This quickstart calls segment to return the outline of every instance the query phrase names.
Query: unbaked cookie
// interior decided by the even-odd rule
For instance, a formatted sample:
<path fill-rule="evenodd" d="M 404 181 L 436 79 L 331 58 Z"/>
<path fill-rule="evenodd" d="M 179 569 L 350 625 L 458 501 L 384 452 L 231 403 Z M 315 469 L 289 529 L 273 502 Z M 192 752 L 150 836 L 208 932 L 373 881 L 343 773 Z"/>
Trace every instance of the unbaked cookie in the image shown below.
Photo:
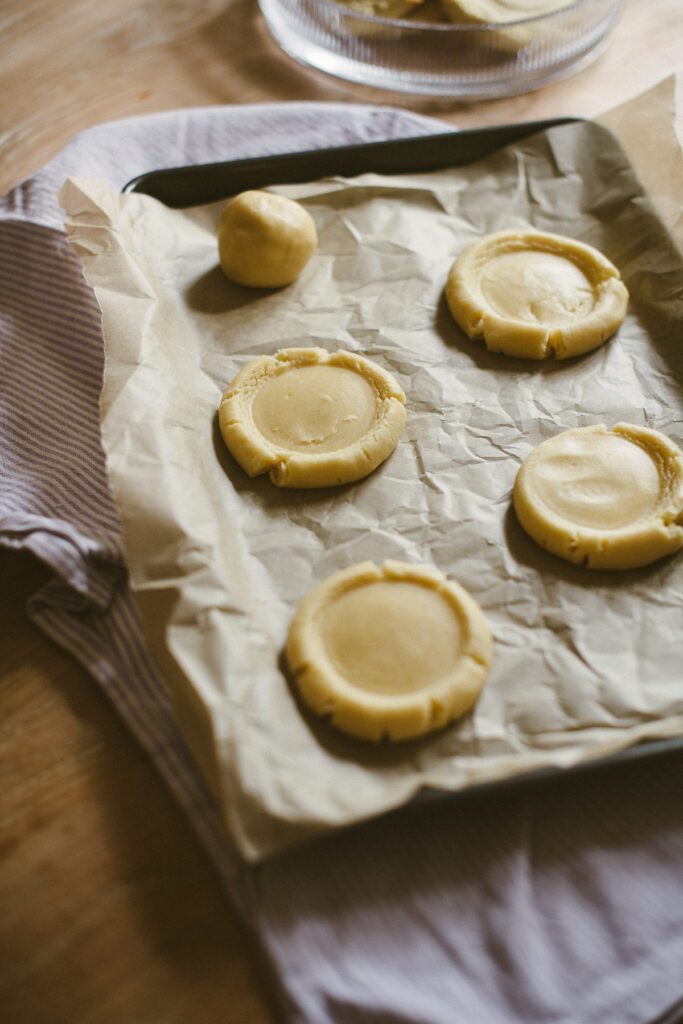
<path fill-rule="evenodd" d="M 245 286 L 264 288 L 282 287 L 291 283 L 297 278 L 317 247 L 317 233 L 314 219 L 300 204 L 284 196 L 263 191 L 251 190 L 235 196 L 224 208 L 219 218 L 217 232 L 220 263 L 223 271 L 230 280 Z"/>
<path fill-rule="evenodd" d="M 562 236 L 530 230 L 509 230 L 488 235 L 467 246 L 455 261 L 446 284 L 447 303 L 454 319 L 471 339 L 483 339 L 489 350 L 523 358 L 542 359 L 547 357 L 568 358 L 595 349 L 614 333 L 624 320 L 629 295 L 617 270 L 609 260 L 592 247 Z"/>
<path fill-rule="evenodd" d="M 399 740 L 417 737 L 448 724 L 472 707 L 484 684 L 491 661 L 491 637 L 484 614 L 473 598 L 458 584 L 448 580 L 434 568 L 390 561 L 379 567 L 367 561 L 332 575 L 311 591 L 298 608 L 291 626 L 286 648 L 287 664 L 302 699 L 317 714 L 327 716 L 336 727 L 357 737 L 377 741 L 384 738 Z"/>
<path fill-rule="evenodd" d="M 353 482 L 368 475 L 393 452 L 405 421 L 405 394 L 393 376 L 365 357 L 341 350 L 331 355 L 321 348 L 292 348 L 252 360 L 235 378 L 222 399 L 219 415 L 221 434 L 233 456 L 251 477 L 267 472 L 277 486 L 297 488 L 321 487 Z"/>
<path fill-rule="evenodd" d="M 529 456 L 518 472 L 513 495 L 515 511 L 522 526 L 540 546 L 568 561 L 596 569 L 626 569 L 646 565 L 683 547 L 683 453 L 671 440 L 657 431 L 619 422 L 611 430 L 599 425 L 568 430 L 542 443 Z"/>

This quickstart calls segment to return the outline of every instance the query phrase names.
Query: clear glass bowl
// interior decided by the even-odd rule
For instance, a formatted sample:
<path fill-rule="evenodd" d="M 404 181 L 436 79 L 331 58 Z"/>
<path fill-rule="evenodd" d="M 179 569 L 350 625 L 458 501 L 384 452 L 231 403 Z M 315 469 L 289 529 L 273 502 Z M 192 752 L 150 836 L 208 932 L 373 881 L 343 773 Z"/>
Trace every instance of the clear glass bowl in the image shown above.
<path fill-rule="evenodd" d="M 258 0 L 271 33 L 283 50 L 300 62 L 338 77 L 373 87 L 425 95 L 478 99 L 499 97 L 532 90 L 580 69 L 600 53 L 600 45 L 620 15 L 624 0 L 568 0 L 567 6 L 552 13 L 499 24 L 476 25 L 431 23 L 362 14 L 332 0 Z"/>

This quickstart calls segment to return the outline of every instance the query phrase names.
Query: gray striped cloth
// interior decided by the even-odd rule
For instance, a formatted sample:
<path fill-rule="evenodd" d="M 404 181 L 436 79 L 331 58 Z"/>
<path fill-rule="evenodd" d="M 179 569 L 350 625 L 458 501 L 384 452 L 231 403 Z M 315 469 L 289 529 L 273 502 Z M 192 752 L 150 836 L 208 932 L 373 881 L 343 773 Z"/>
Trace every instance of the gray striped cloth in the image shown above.
<path fill-rule="evenodd" d="M 683 1021 L 683 755 L 670 753 L 645 761 L 538 784 L 422 805 L 308 845 L 257 867 L 245 868 L 230 845 L 178 731 L 165 687 L 148 653 L 127 583 L 117 514 L 106 482 L 97 411 L 103 359 L 99 309 L 63 236 L 56 192 L 67 175 L 106 177 L 116 186 L 149 169 L 443 131 L 443 125 L 399 110 L 348 105 L 289 104 L 180 111 L 96 127 L 75 139 L 48 166 L 4 198 L 0 211 L 0 544 L 32 551 L 53 570 L 52 580 L 29 601 L 29 615 L 47 634 L 77 657 L 104 690 L 157 767 L 206 847 L 230 896 L 262 942 L 286 1019 L 317 1024 L 631 1024 Z"/>

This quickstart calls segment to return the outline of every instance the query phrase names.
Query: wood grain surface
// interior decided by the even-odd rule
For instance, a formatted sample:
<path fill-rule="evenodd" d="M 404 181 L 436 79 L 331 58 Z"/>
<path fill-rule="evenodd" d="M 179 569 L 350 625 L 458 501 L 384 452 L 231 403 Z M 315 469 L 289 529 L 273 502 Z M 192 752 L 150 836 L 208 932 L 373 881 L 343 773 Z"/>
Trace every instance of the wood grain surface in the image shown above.
<path fill-rule="evenodd" d="M 152 767 L 86 673 L 28 622 L 24 610 L 27 598 L 48 579 L 47 570 L 27 555 L 0 550 L 0 633 L 3 653 L 0 675 L 0 743 L 3 769 L 0 799 L 0 1020 L 5 1024 L 226 1024 L 263 1024 L 271 1019 L 263 982 L 257 977 L 250 937 L 223 896 L 209 863 Z"/>
<path fill-rule="evenodd" d="M 3 772 L 0 805 L 0 1020 L 5 1024 L 259 1024 L 275 1019 L 249 936 L 227 904 L 203 854 L 154 771 L 85 672 L 32 626 L 23 612 L 27 598 L 46 578 L 46 570 L 28 556 L 0 550 L 0 742 Z M 0 189 L 2 193 L 37 169 L 78 131 L 105 120 L 187 106 L 285 100 L 319 100 L 392 103 L 468 127 L 561 115 L 593 116 L 627 100 L 683 65 L 683 6 L 680 0 L 631 0 L 602 57 L 582 73 L 539 92 L 494 102 L 473 104 L 421 101 L 353 86 L 300 67 L 280 52 L 266 32 L 253 0 L 0 0 Z"/>
<path fill-rule="evenodd" d="M 465 104 L 417 99 L 355 86 L 299 66 L 279 50 L 266 31 L 255 0 L 61 0 L 0 0 L 0 189 L 2 193 L 42 165 L 76 133 L 93 124 L 130 115 L 204 104 L 300 100 L 379 102 L 407 107 L 466 127 L 565 115 L 591 117 L 640 93 L 683 64 L 683 7 L 680 0 L 630 0 L 604 54 L 582 73 L 534 93 L 486 103 Z"/>

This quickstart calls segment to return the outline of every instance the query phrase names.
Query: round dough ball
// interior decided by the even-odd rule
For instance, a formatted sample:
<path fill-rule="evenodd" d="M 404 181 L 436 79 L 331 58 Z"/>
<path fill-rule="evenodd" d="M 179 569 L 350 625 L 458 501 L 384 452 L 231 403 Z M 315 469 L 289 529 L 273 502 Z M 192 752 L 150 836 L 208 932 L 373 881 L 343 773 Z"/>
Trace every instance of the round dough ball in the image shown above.
<path fill-rule="evenodd" d="M 629 295 L 615 266 L 595 248 L 562 236 L 530 230 L 509 230 L 487 235 L 467 246 L 453 264 L 446 285 L 446 296 L 451 315 L 472 340 L 482 339 L 490 351 L 528 359 L 569 358 L 595 349 L 614 334 L 625 318 Z"/>
<path fill-rule="evenodd" d="M 219 412 L 219 424 L 224 441 L 235 459 L 251 477 L 268 472 L 273 483 L 281 487 L 304 488 L 332 486 L 356 481 L 370 474 L 395 448 L 405 421 L 405 395 L 396 380 L 380 366 L 359 355 L 343 351 L 330 354 L 320 348 L 292 348 L 251 360 L 235 378 L 224 395 Z"/>
<path fill-rule="evenodd" d="M 593 569 L 627 569 L 646 565 L 683 547 L 683 453 L 665 434 L 646 428 L 619 422 L 610 430 L 603 424 L 564 431 L 539 445 L 526 459 L 517 476 L 513 496 L 515 510 L 521 525 L 541 547 L 571 562 Z"/>
<path fill-rule="evenodd" d="M 281 287 L 292 283 L 298 276 L 317 247 L 317 234 L 314 219 L 300 204 L 286 197 L 268 192 L 252 190 L 239 194 L 226 205 L 220 216 L 217 229 L 220 263 L 223 271 L 229 279 L 241 285 L 263 288 Z"/>
<path fill-rule="evenodd" d="M 389 561 L 379 567 L 371 562 L 362 562 L 327 578 L 307 595 L 297 610 L 291 626 L 286 647 L 287 665 L 302 699 L 316 714 L 328 716 L 333 725 L 354 736 L 370 740 L 403 740 L 420 736 L 442 727 L 464 714 L 475 703 L 487 676 L 491 659 L 491 635 L 482 609 L 464 589 L 432 567 Z"/>

